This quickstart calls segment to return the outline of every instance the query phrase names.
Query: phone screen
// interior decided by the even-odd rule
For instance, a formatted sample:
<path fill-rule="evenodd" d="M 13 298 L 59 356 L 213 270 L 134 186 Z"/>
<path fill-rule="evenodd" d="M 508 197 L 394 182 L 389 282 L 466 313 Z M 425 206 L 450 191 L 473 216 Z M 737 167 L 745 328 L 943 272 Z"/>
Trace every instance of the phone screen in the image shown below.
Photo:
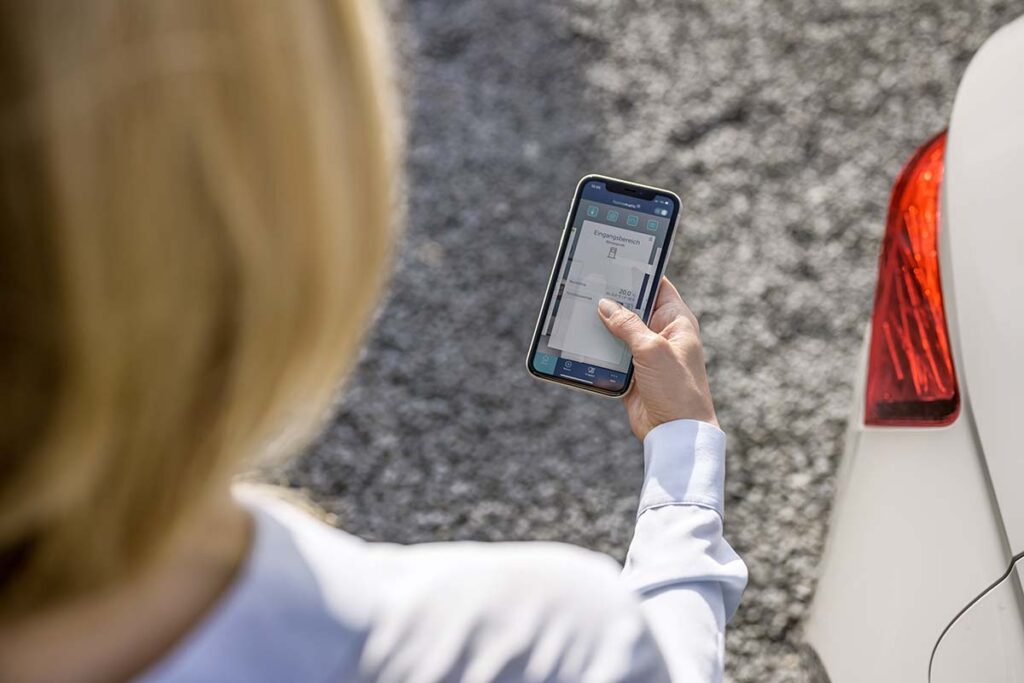
<path fill-rule="evenodd" d="M 531 349 L 528 365 L 532 374 L 612 395 L 625 393 L 632 375 L 632 358 L 626 345 L 608 332 L 598 314 L 597 305 L 601 298 L 611 298 L 638 313 L 646 322 L 649 318 L 655 293 L 667 258 L 679 205 L 675 195 L 651 188 L 599 177 L 587 177 L 581 183 L 575 198 Z"/>

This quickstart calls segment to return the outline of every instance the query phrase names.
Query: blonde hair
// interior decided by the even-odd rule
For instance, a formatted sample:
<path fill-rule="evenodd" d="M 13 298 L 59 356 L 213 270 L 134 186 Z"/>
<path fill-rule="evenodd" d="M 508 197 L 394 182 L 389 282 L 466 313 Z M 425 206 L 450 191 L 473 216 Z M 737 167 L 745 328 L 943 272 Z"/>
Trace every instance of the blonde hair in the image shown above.
<path fill-rule="evenodd" d="M 354 355 L 382 284 L 392 246 L 393 122 L 381 28 L 372 0 L 90 0 L 24 0 L 0 4 L 0 613 L 11 615 L 102 587 L 143 565 L 187 515 L 242 460 L 289 436 L 309 435 Z"/>

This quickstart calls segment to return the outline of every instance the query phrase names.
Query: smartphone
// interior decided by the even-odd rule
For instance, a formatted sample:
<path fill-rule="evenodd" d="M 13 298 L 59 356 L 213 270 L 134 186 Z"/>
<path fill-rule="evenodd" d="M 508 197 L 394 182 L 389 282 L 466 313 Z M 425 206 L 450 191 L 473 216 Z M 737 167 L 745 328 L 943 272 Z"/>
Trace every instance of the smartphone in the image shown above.
<path fill-rule="evenodd" d="M 647 323 L 650 317 L 671 249 L 681 204 L 679 197 L 670 191 L 599 175 L 586 175 L 577 185 L 527 357 L 527 370 L 536 378 L 607 396 L 622 396 L 629 390 L 633 373 L 632 356 L 625 344 L 608 332 L 596 309 L 601 298 L 610 298 L 635 311 Z"/>

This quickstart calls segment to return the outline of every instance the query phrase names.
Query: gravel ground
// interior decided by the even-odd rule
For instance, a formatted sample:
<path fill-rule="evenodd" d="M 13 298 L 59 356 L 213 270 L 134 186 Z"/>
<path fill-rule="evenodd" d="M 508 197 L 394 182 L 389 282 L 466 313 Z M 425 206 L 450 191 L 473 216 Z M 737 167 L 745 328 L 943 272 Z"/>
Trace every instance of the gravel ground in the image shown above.
<path fill-rule="evenodd" d="M 997 28 L 1024 11 L 1022 2 L 870 1 L 808 2 L 601 0 L 391 0 L 395 37 L 401 48 L 409 123 L 407 231 L 389 298 L 336 417 L 324 437 L 288 468 L 264 475 L 306 489 L 348 530 L 368 538 L 402 542 L 459 539 L 555 539 L 599 549 L 621 559 L 629 541 L 642 469 L 641 451 L 616 403 L 528 379 L 523 361 L 572 190 L 581 174 L 596 171 L 674 188 L 685 198 L 681 231 L 669 270 L 701 320 L 716 404 L 729 440 L 726 532 L 751 569 L 750 586 L 728 636 L 728 668 L 731 681 L 802 681 L 795 647 L 814 586 L 851 396 L 852 377 L 873 291 L 875 262 L 891 180 L 914 147 L 945 125 L 960 76 L 974 50 Z"/>

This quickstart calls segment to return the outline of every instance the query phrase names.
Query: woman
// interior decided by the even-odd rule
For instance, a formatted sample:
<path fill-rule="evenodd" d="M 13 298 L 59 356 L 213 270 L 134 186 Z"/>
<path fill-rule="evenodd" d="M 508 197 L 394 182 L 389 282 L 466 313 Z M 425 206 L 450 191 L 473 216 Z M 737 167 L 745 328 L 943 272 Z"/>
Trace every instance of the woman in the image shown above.
<path fill-rule="evenodd" d="M 646 475 L 635 537 L 623 572 L 606 556 L 555 544 L 438 544 L 408 547 L 364 543 L 258 491 L 230 487 L 245 459 L 294 452 L 313 436 L 368 324 L 390 261 L 395 132 L 379 23 L 372 0 L 210 0 L 120 1 L 23 0 L 0 5 L 0 456 L 0 681 L 425 681 L 714 680 L 721 676 L 722 634 L 745 583 L 745 568 L 721 536 L 724 436 L 717 428 L 694 317 L 666 280 L 649 328 L 624 308 L 602 302 L 602 319 L 636 354 L 636 386 L 625 401 L 633 430 L 645 443 Z"/>

